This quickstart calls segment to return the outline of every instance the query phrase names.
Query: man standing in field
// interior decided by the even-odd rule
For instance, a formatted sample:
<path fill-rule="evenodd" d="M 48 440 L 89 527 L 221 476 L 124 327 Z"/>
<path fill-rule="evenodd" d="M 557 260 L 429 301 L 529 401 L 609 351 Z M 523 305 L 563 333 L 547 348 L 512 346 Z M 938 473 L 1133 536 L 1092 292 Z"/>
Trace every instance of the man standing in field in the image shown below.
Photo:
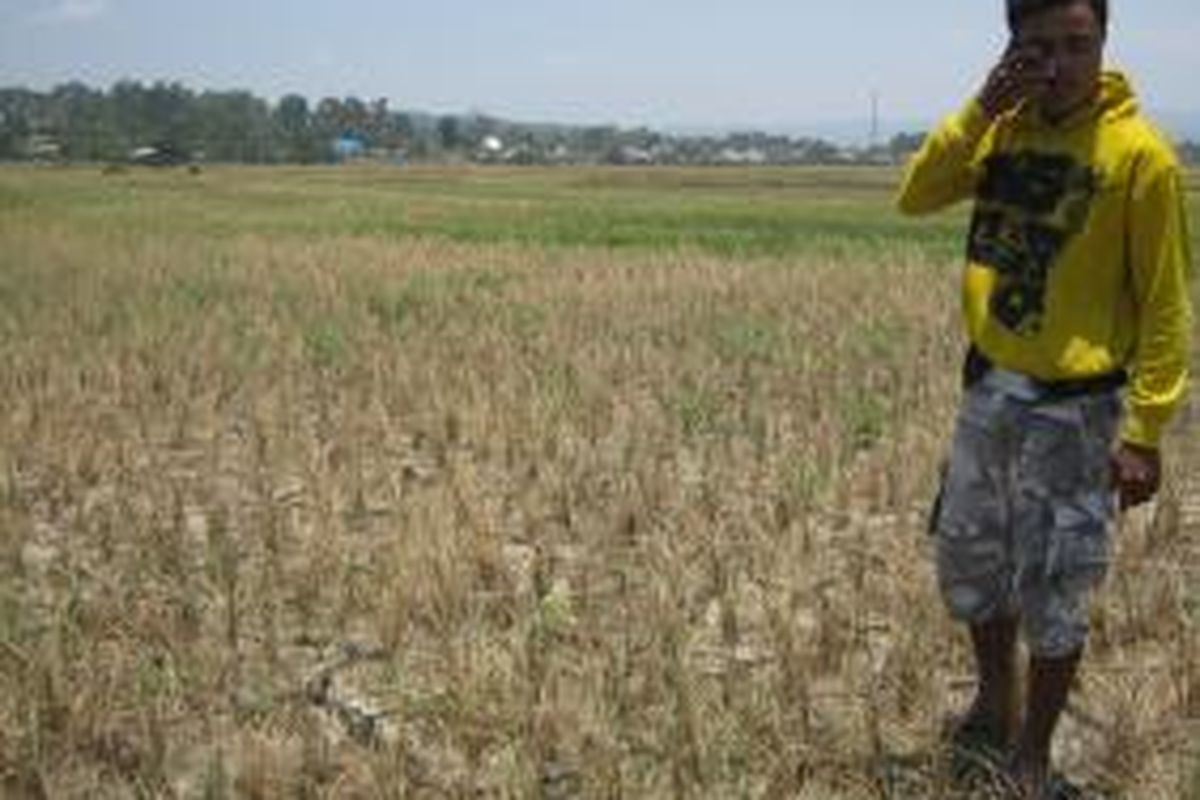
<path fill-rule="evenodd" d="M 930 134 L 908 169 L 897 203 L 904 213 L 923 214 L 970 197 L 974 202 L 963 285 L 963 314 L 971 346 L 964 371 L 965 387 L 948 467 L 933 519 L 940 589 L 952 615 L 969 626 L 978 673 L 978 693 L 955 733 L 956 744 L 1009 755 L 1005 766 L 1022 798 L 1049 798 L 1050 743 L 1088 636 L 1088 596 L 1104 575 L 1109 555 L 1108 529 L 1117 502 L 1124 509 L 1150 500 L 1160 486 L 1160 435 L 1186 391 L 1191 308 L 1188 299 L 1189 248 L 1179 171 L 1171 149 L 1140 114 L 1131 86 L 1120 73 L 1101 69 L 1108 13 L 1107 0 L 1006 0 L 1011 43 L 974 98 Z M 1030 655 L 1023 716 L 1017 707 L 1015 654 L 1018 631 L 1024 635 Z"/>

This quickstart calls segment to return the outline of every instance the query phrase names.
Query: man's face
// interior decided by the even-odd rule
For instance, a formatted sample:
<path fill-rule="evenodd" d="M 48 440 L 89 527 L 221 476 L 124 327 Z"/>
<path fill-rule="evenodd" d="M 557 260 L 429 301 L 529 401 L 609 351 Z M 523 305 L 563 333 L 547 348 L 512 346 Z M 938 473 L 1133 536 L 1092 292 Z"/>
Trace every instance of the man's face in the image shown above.
<path fill-rule="evenodd" d="M 1016 45 L 1031 62 L 1032 84 L 1031 96 L 1045 116 L 1053 120 L 1061 118 L 1091 99 L 1096 91 L 1101 68 L 1104 34 L 1089 3 L 1083 0 L 1056 6 L 1024 18 L 1016 32 Z"/>

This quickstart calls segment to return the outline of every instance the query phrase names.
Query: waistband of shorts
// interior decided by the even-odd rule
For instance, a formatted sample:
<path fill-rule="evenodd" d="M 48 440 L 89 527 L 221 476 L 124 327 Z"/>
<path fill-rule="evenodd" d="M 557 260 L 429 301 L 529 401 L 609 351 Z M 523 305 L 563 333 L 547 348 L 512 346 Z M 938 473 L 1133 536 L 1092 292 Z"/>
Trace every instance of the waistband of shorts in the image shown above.
<path fill-rule="evenodd" d="M 967 356 L 969 365 L 964 371 L 968 388 L 976 383 L 984 382 L 991 387 L 1030 400 L 1060 400 L 1118 391 L 1128 382 L 1128 373 L 1123 369 L 1088 377 L 1049 381 L 1038 379 L 1019 372 L 996 366 L 973 346 Z"/>

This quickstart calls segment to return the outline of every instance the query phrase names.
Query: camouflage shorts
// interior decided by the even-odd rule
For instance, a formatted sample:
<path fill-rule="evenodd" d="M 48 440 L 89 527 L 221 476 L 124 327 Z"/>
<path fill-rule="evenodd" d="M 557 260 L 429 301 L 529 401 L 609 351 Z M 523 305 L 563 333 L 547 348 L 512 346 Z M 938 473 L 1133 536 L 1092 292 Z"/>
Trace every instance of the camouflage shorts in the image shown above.
<path fill-rule="evenodd" d="M 1108 529 L 1114 508 L 1109 482 L 1109 455 L 1118 422 L 1121 401 L 1116 390 L 1064 399 L 1048 397 L 1014 373 L 995 369 L 966 392 L 958 417 L 952 452 L 931 522 L 935 536 L 939 586 L 953 616 L 976 624 L 1004 615 L 1020 617 L 1031 652 L 1043 657 L 1064 656 L 1082 647 L 1088 633 L 1088 597 L 1107 571 Z"/>

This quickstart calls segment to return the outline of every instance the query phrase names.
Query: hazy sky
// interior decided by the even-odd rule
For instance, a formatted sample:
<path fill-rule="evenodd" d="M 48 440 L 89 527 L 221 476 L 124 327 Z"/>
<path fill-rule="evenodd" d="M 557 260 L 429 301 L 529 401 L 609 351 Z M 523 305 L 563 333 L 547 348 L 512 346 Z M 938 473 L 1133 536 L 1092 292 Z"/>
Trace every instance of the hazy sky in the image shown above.
<path fill-rule="evenodd" d="M 177 80 L 196 90 L 245 88 L 272 99 L 294 90 L 314 100 L 327 95 L 390 99 L 392 107 L 447 112 L 474 110 L 521 119 L 667 126 L 732 125 L 767 126 L 868 117 L 873 91 L 885 120 L 930 120 L 957 106 L 1001 48 L 1005 38 L 1001 0 L 826 0 L 594 0 L 338 1 L 281 0 L 0 0 L 0 84 L 43 89 L 72 78 L 105 88 L 118 79 Z M 1115 0 L 1109 58 L 1131 72 L 1148 108 L 1175 111 L 1200 109 L 1196 78 L 1200 73 L 1200 21 L 1196 0 Z"/>

